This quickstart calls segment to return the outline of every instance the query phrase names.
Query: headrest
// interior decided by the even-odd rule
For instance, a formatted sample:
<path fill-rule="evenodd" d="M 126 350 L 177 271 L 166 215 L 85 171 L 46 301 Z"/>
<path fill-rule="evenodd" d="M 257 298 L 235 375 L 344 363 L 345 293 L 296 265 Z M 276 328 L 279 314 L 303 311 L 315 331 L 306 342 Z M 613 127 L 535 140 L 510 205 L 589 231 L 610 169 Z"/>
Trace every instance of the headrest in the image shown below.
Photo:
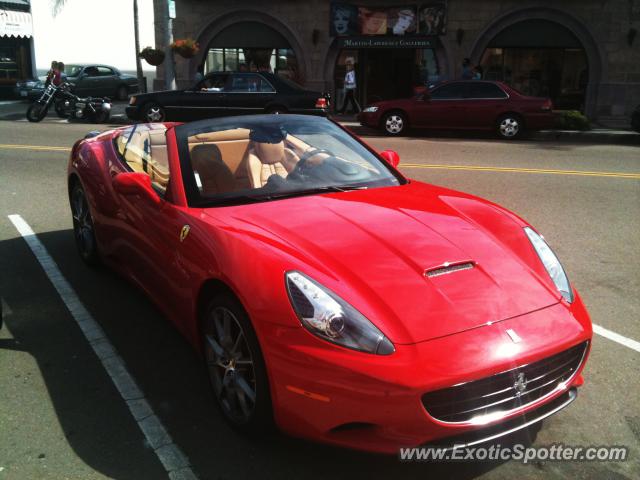
<path fill-rule="evenodd" d="M 261 126 L 253 128 L 250 132 L 249 138 L 256 142 L 263 143 L 276 144 L 281 142 L 287 137 L 287 133 L 282 127 L 270 126 Z"/>

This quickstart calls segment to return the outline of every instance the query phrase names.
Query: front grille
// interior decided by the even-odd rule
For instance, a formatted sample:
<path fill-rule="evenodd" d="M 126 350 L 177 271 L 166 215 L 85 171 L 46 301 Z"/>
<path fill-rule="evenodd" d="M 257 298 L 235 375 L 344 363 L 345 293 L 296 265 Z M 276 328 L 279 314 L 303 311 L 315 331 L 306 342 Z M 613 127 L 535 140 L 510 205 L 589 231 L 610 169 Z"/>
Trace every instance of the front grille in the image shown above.
<path fill-rule="evenodd" d="M 532 403 L 550 393 L 560 384 L 570 379 L 577 372 L 589 342 L 584 342 L 560 353 L 536 362 L 525 365 L 482 379 L 427 393 L 422 396 L 423 405 L 429 414 L 435 419 L 446 422 L 467 422 L 489 414 L 499 415 Z"/>

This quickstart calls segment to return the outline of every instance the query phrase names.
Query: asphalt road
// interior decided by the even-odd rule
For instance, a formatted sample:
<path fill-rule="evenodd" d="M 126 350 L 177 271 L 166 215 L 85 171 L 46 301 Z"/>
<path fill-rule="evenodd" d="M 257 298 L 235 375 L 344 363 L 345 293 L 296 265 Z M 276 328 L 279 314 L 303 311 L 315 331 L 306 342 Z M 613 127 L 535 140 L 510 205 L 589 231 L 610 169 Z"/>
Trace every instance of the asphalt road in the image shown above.
<path fill-rule="evenodd" d="M 7 217 L 18 213 L 29 223 L 93 317 L 100 324 L 173 439 L 189 460 L 196 475 L 202 479 L 250 478 L 484 478 L 593 478 L 636 479 L 640 470 L 640 376 L 638 370 L 639 352 L 597 335 L 577 402 L 543 423 L 533 445 L 627 445 L 631 459 L 622 463 L 538 462 L 526 465 L 514 462 L 485 462 L 454 464 L 400 464 L 397 459 L 329 448 L 275 434 L 267 438 L 246 438 L 227 427 L 214 405 L 203 367 L 186 342 L 139 291 L 107 270 L 87 268 L 75 254 L 64 174 L 70 146 L 94 125 L 61 124 L 49 119 L 40 124 L 0 120 L 0 295 L 5 315 L 5 326 L 0 332 L 0 479 L 166 479 L 166 472 L 133 419 L 121 397 L 31 251 Z M 393 148 L 401 155 L 401 171 L 413 178 L 477 194 L 510 208 L 535 225 L 555 249 L 589 309 L 594 323 L 630 338 L 640 341 L 640 148 L 627 146 L 521 142 L 505 142 L 484 138 L 473 140 L 422 137 L 401 139 L 371 137 L 366 140 L 377 149 Z"/>

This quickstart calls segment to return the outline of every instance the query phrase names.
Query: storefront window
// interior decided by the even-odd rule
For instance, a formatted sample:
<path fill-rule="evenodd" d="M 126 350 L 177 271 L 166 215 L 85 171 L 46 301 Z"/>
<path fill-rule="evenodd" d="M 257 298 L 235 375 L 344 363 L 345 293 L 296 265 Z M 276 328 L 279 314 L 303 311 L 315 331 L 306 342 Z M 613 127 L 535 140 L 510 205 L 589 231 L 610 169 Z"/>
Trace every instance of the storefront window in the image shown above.
<path fill-rule="evenodd" d="M 300 83 L 297 60 L 292 49 L 280 48 L 210 48 L 205 63 L 205 73 L 216 71 L 268 71 Z"/>
<path fill-rule="evenodd" d="M 587 60 L 584 49 L 543 48 L 490 48 L 485 51 L 481 62 L 484 72 L 484 79 L 503 81 L 526 95 L 550 97 L 557 109 L 582 109 L 587 82 Z"/>
<path fill-rule="evenodd" d="M 0 40 L 0 85 L 13 85 L 17 80 L 26 79 L 29 75 L 29 40 L 20 38 L 19 39 L 3 37 Z"/>

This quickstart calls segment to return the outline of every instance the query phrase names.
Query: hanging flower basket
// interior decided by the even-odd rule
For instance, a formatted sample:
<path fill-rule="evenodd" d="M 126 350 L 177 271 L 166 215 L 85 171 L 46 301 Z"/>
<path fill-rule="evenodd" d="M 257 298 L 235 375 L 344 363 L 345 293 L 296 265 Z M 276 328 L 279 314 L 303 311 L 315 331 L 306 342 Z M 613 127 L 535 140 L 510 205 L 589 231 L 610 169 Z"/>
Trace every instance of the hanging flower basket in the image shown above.
<path fill-rule="evenodd" d="M 148 63 L 153 66 L 157 66 L 163 63 L 165 56 L 165 52 L 159 49 L 155 49 L 151 47 L 145 47 L 138 55 Z"/>
<path fill-rule="evenodd" d="M 189 38 L 187 39 L 182 39 L 174 41 L 170 46 L 173 51 L 184 58 L 191 58 L 195 56 L 199 50 L 199 44 L 194 40 Z"/>

